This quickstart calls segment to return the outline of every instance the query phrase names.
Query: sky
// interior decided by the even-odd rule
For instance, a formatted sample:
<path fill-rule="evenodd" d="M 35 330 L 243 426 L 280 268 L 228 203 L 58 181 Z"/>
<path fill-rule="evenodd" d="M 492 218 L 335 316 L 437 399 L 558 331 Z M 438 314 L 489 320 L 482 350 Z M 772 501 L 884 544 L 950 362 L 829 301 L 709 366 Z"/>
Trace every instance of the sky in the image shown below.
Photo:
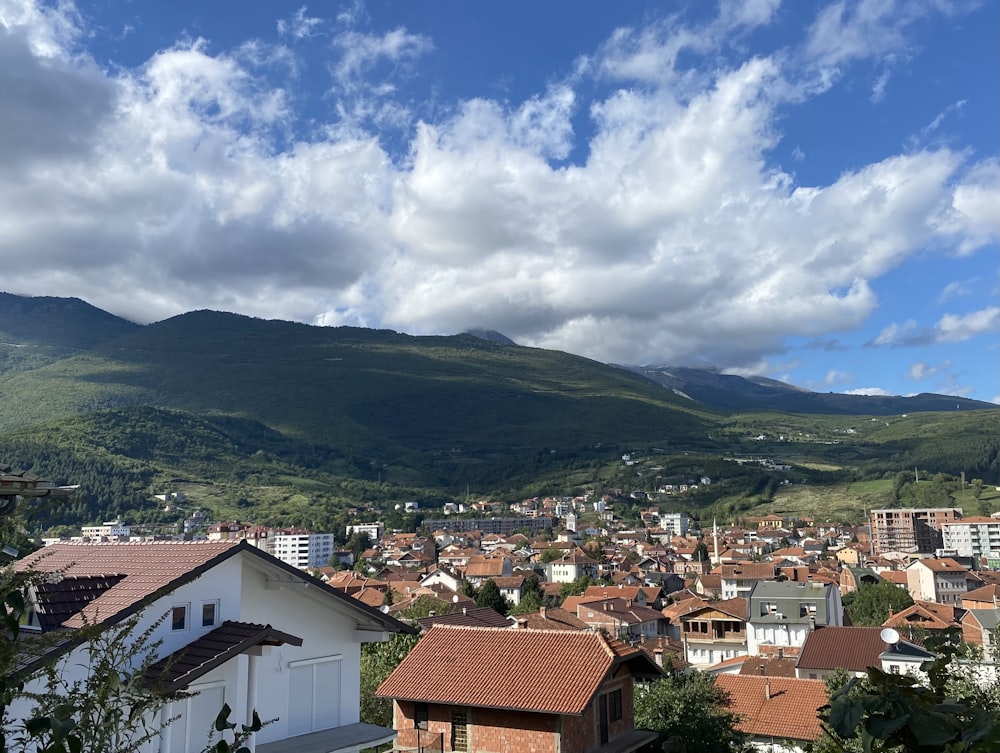
<path fill-rule="evenodd" d="M 523 345 L 562 350 L 609 363 L 714 367 L 730 373 L 771 377 L 815 391 L 902 395 L 935 392 L 1000 403 L 1000 214 L 998 4 L 993 0 L 587 2 L 559 0 L 256 3 L 245 0 L 86 0 L 59 2 L 0 1 L 0 290 L 23 295 L 73 296 L 132 321 L 149 324 L 190 310 L 211 309 L 320 325 L 383 328 L 416 335 L 495 329 Z"/>

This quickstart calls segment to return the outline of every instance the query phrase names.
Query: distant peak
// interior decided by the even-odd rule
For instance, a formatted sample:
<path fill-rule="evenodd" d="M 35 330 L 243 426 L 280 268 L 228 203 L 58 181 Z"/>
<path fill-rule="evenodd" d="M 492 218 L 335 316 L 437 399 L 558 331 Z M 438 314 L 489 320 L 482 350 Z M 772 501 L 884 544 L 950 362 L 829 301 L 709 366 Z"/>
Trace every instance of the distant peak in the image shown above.
<path fill-rule="evenodd" d="M 507 345 L 515 345 L 518 344 L 498 331 L 481 328 L 473 328 L 461 333 L 473 336 L 486 341 Z"/>

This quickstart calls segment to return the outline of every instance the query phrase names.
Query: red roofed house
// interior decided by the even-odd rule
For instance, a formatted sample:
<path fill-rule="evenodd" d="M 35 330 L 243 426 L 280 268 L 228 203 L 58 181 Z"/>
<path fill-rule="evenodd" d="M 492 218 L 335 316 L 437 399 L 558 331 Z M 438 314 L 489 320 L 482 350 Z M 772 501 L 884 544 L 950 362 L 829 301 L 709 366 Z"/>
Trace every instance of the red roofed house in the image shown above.
<path fill-rule="evenodd" d="M 155 729 L 175 716 L 142 750 L 169 753 L 200 752 L 205 748 L 212 723 L 225 703 L 233 709 L 233 720 L 244 721 L 255 708 L 262 719 L 275 719 L 249 741 L 258 753 L 288 753 L 313 745 L 325 751 L 349 753 L 392 740 L 393 730 L 359 722 L 360 655 L 362 643 L 387 640 L 390 632 L 408 632 L 411 628 L 246 542 L 229 541 L 80 544 L 55 544 L 17 561 L 16 570 L 49 574 L 29 589 L 29 613 L 21 634 L 31 631 L 62 637 L 43 657 L 22 667 L 28 691 L 37 689 L 34 677 L 47 658 L 67 684 L 86 678 L 88 664 L 85 625 L 108 630 L 136 615 L 135 635 L 152 629 L 151 640 L 160 644 L 145 678 L 158 693 L 185 691 L 194 694 L 163 705 L 158 719 L 145 720 Z M 24 719 L 32 713 L 30 699 L 23 696 L 11 707 L 7 719 Z"/>
<path fill-rule="evenodd" d="M 821 736 L 822 730 L 818 716 L 818 709 L 826 704 L 828 699 L 825 685 L 822 681 L 785 678 L 781 677 L 719 674 L 715 683 L 728 694 L 727 708 L 741 718 L 736 728 L 750 736 L 755 749 L 770 751 L 802 751 L 808 743 L 813 742 Z"/>
<path fill-rule="evenodd" d="M 593 632 L 434 626 L 376 691 L 378 696 L 393 699 L 397 751 L 431 747 L 444 753 L 487 750 L 497 753 L 599 753 L 629 753 L 656 739 L 656 733 L 633 728 L 633 679 L 660 677 L 660 670 L 644 651 Z"/>

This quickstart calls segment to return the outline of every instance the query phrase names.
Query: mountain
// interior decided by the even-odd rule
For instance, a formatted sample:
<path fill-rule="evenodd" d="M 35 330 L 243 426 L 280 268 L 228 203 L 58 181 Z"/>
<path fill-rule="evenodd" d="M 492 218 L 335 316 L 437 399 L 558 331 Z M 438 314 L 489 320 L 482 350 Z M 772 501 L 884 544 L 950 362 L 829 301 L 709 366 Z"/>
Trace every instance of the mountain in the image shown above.
<path fill-rule="evenodd" d="M 994 404 L 958 397 L 926 393 L 913 396 L 871 396 L 813 392 L 778 381 L 759 377 L 748 378 L 720 373 L 716 370 L 681 367 L 657 366 L 653 367 L 626 367 L 675 392 L 707 407 L 727 411 L 775 411 L 803 414 L 887 416 L 921 412 L 938 412 L 962 410 L 983 410 L 996 409 Z"/>
<path fill-rule="evenodd" d="M 302 526 L 342 526 L 347 509 L 378 500 L 386 517 L 392 504 L 419 499 L 432 506 L 470 493 L 507 498 L 583 490 L 647 488 L 667 475 L 680 481 L 723 473 L 739 485 L 726 494 L 756 494 L 779 481 L 724 461 L 733 455 L 770 453 L 799 464 L 810 486 L 822 484 L 825 476 L 886 478 L 907 467 L 992 481 L 998 477 L 997 406 L 934 396 L 891 398 L 819 395 L 768 380 L 748 380 L 699 369 L 644 369 L 639 373 L 561 352 L 519 346 L 495 332 L 420 338 L 390 331 L 345 327 L 322 327 L 202 310 L 140 327 L 76 300 L 5 296 L 0 312 L 0 460 L 83 489 L 68 509 L 57 510 L 54 521 L 76 523 L 121 517 L 152 522 L 172 521 L 150 496 L 177 487 L 222 515 L 239 515 Z M 622 456 L 656 458 L 637 471 Z M 856 420 L 851 413 L 897 415 Z"/>
<path fill-rule="evenodd" d="M 27 297 L 0 292 L 0 373 L 37 367 L 86 350 L 102 342 L 135 330 L 139 325 L 115 316 L 76 298 L 44 297 Z"/>

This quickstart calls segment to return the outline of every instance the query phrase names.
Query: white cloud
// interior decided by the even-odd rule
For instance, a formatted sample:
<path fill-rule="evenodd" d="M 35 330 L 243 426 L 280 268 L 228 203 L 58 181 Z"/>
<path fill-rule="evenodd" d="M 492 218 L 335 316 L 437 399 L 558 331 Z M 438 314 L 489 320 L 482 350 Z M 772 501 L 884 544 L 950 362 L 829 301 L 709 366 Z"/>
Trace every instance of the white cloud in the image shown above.
<path fill-rule="evenodd" d="M 850 373 L 837 370 L 829 370 L 824 378 L 823 383 L 828 386 L 848 382 L 854 378 Z"/>
<path fill-rule="evenodd" d="M 871 396 L 891 396 L 892 393 L 880 387 L 866 387 L 864 388 L 858 388 L 846 391 L 842 394 L 852 395 Z"/>
<path fill-rule="evenodd" d="M 996 334 L 1000 329 L 1000 307 L 988 307 L 981 310 L 962 315 L 947 314 L 942 317 L 935 326 L 935 342 L 955 343 L 962 342 L 982 334 Z"/>
<path fill-rule="evenodd" d="M 980 280 L 976 277 L 967 280 L 955 281 L 948 283 L 942 290 L 938 297 L 938 303 L 942 304 L 953 298 L 967 296 L 972 293 L 972 285 Z"/>
<path fill-rule="evenodd" d="M 303 5 L 289 19 L 279 19 L 277 23 L 277 29 L 280 36 L 289 36 L 297 40 L 305 39 L 317 35 L 324 22 L 321 17 L 311 17 L 307 15 L 307 8 Z"/>
<path fill-rule="evenodd" d="M 996 161 L 969 166 L 966 154 L 943 148 L 908 152 L 856 167 L 826 185 L 801 185 L 769 161 L 785 110 L 802 94 L 788 83 L 790 62 L 782 53 L 726 66 L 710 53 L 774 17 L 777 2 L 725 4 L 716 20 L 701 28 L 679 22 L 617 32 L 580 70 L 626 83 L 593 101 L 564 81 L 518 103 L 470 98 L 412 126 L 403 158 L 395 158 L 371 124 L 409 129 L 414 117 L 393 84 L 434 47 L 431 39 L 400 28 L 380 35 L 355 29 L 364 8 L 356 6 L 342 19 L 331 66 L 338 85 L 331 94 L 343 119 L 302 133 L 295 129 L 295 82 L 263 75 L 262 67 L 294 75 L 285 47 L 254 46 L 216 54 L 201 40 L 178 43 L 131 70 L 104 72 L 74 47 L 84 34 L 75 15 L 19 3 L 0 29 L 1 162 L 17 179 L 0 178 L 0 258 L 18 273 L 23 292 L 76 294 L 104 308 L 145 321 L 204 306 L 327 324 L 361 324 L 418 333 L 452 333 L 477 325 L 497 329 L 525 344 L 558 348 L 614 362 L 706 363 L 761 373 L 787 373 L 792 367 L 769 362 L 791 336 L 817 338 L 858 328 L 878 305 L 871 282 L 935 244 L 966 251 L 992 237 L 990 199 L 997 195 Z M 814 34 L 815 55 L 841 66 L 864 50 L 831 42 L 864 14 L 860 8 Z M 941 337 L 984 331 L 995 315 L 942 318 Z M 320 27 L 303 9 L 284 22 L 287 38 L 316 32 Z M 696 75 L 676 67 L 679 51 L 708 54 L 715 62 Z M 888 328 L 874 344 L 896 344 L 917 331 L 915 322 Z M 583 146 L 572 126 L 578 112 L 591 116 L 595 135 Z M 587 156 L 577 164 L 555 164 L 581 145 Z"/>
<path fill-rule="evenodd" d="M 900 344 L 913 335 L 917 330 L 917 323 L 913 320 L 909 320 L 901 325 L 893 323 L 885 327 L 869 344 L 875 346 L 894 346 Z"/>

